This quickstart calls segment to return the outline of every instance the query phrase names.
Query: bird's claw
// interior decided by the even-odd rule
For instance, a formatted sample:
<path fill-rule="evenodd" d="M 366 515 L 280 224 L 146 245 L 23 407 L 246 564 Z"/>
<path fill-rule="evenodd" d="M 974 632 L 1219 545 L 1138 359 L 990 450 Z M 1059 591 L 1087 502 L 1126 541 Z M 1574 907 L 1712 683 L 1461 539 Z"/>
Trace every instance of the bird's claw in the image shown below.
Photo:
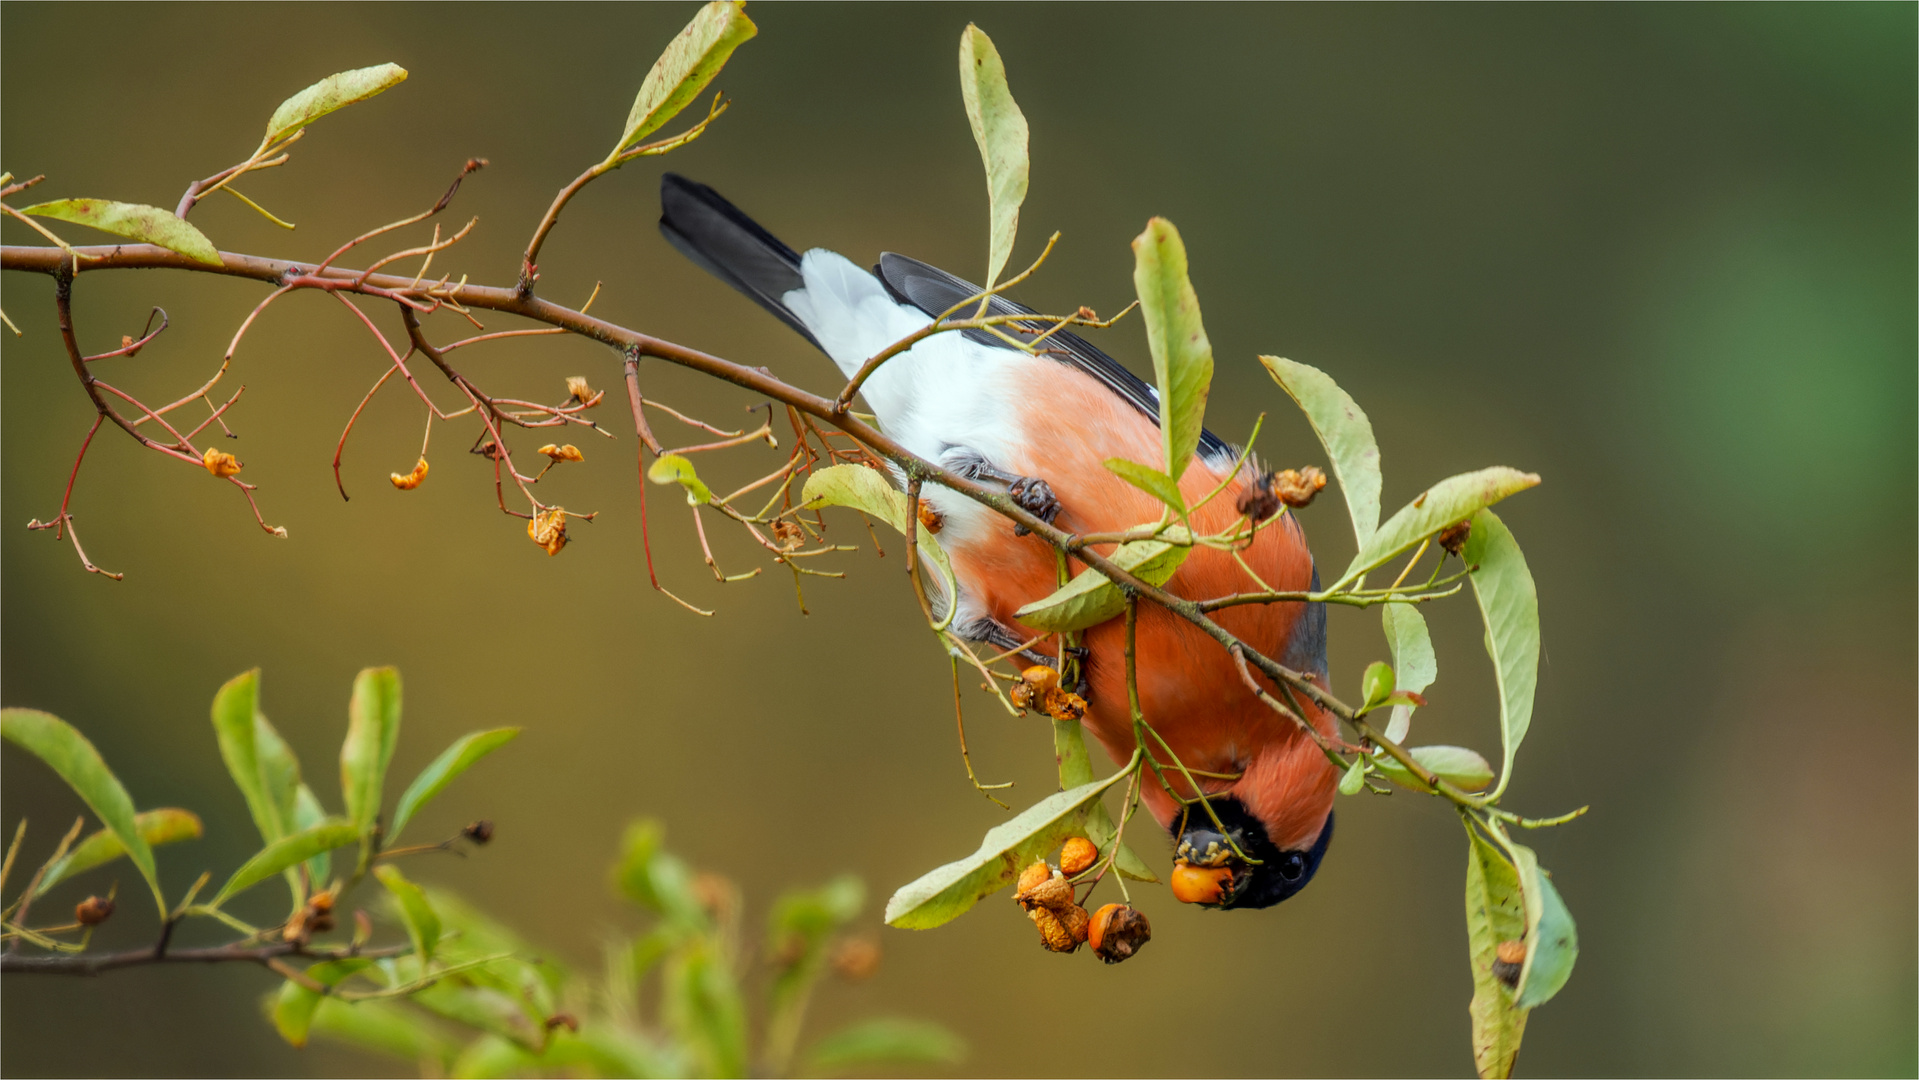
<path fill-rule="evenodd" d="M 1045 480 L 1035 477 L 1017 477 L 1008 484 L 1008 494 L 1020 507 L 1050 525 L 1060 512 L 1061 507 L 1050 486 Z M 1024 525 L 1016 524 L 1014 530 L 1016 536 L 1028 535 L 1032 531 Z"/>

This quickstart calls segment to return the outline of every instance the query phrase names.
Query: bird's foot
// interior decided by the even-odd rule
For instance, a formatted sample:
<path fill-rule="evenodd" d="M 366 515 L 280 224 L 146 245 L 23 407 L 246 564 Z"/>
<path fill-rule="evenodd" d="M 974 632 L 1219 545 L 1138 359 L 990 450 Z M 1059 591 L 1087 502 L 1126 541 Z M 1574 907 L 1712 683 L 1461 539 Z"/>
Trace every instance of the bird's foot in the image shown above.
<path fill-rule="evenodd" d="M 1061 511 L 1061 507 L 1049 484 L 1045 480 L 1034 477 L 1015 477 L 1008 484 L 1008 493 L 1018 506 L 1050 525 Z M 1032 531 L 1024 525 L 1016 524 L 1014 530 L 1016 536 L 1028 535 Z"/>

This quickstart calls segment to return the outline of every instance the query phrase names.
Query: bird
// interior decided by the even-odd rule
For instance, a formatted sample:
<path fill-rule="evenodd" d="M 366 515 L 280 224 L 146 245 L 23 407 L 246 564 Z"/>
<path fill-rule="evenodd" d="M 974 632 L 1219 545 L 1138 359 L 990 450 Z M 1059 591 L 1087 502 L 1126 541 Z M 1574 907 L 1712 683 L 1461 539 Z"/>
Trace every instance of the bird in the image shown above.
<path fill-rule="evenodd" d="M 1156 390 L 1077 334 L 1055 332 L 1033 353 L 978 329 L 933 334 L 874 370 L 860 390 L 885 433 L 911 452 L 965 478 L 1000 488 L 1039 519 L 1077 534 L 1117 531 L 1160 520 L 1162 504 L 1102 465 L 1113 456 L 1146 463 L 1162 460 Z M 1230 654 L 1202 631 L 1156 604 L 1136 609 L 1136 671 L 1142 714 L 1200 786 L 1196 793 L 1157 745 L 1151 746 L 1177 796 L 1149 776 L 1140 783 L 1142 803 L 1173 840 L 1176 860 L 1169 884 L 1179 900 L 1217 909 L 1266 908 L 1294 896 L 1314 878 L 1330 844 L 1338 773 L 1315 741 L 1248 691 Z M 694 263 L 754 301 L 821 351 L 849 378 L 872 356 L 983 290 L 919 260 L 887 251 L 870 271 L 824 247 L 798 253 L 705 184 L 668 172 L 661 182 L 663 238 Z M 957 585 L 950 627 L 964 640 L 1012 651 L 1039 635 L 1018 622 L 1017 610 L 1056 591 L 1055 550 L 1009 519 L 948 488 L 929 483 L 921 494 L 936 518 Z M 1302 528 L 1291 513 L 1267 527 L 1240 554 L 1257 579 L 1225 552 L 1197 546 L 1164 588 L 1196 600 L 1243 591 L 1318 589 L 1318 576 Z M 1239 639 L 1326 687 L 1326 615 L 1321 603 L 1285 602 L 1221 608 L 1213 617 Z M 1205 431 L 1179 485 L 1190 506 L 1223 483 L 1222 493 L 1193 515 L 1192 526 L 1204 535 L 1230 527 L 1246 506 L 1271 514 L 1270 475 L 1226 441 Z M 1129 761 L 1136 748 L 1125 676 L 1123 619 L 1084 630 L 1085 725 L 1117 764 Z M 1335 733 L 1334 717 L 1302 698 L 1303 717 L 1324 736 Z M 990 314 L 1036 314 L 995 294 Z"/>

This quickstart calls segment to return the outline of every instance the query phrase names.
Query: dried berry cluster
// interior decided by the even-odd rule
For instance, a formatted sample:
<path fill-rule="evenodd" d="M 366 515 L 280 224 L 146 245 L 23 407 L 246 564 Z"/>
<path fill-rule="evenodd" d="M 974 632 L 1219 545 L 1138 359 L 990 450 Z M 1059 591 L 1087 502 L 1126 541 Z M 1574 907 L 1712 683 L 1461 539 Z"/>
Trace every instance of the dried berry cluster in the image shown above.
<path fill-rule="evenodd" d="M 1058 671 L 1043 665 L 1035 665 L 1024 670 L 1019 680 L 1010 689 L 1009 698 L 1016 707 L 1024 709 L 1036 709 L 1059 721 L 1078 721 L 1084 717 L 1087 705 L 1084 697 L 1060 687 Z"/>
<path fill-rule="evenodd" d="M 1062 850 L 1059 868 L 1039 859 L 1022 872 L 1014 898 L 1038 928 L 1043 946 L 1052 952 L 1073 953 L 1084 943 L 1090 943 L 1095 954 L 1105 963 L 1117 963 L 1132 957 L 1151 937 L 1150 923 L 1144 915 L 1127 904 L 1107 904 L 1091 915 L 1077 902 L 1070 878 L 1091 869 L 1098 861 L 1098 848 L 1084 837 L 1069 838 Z"/>

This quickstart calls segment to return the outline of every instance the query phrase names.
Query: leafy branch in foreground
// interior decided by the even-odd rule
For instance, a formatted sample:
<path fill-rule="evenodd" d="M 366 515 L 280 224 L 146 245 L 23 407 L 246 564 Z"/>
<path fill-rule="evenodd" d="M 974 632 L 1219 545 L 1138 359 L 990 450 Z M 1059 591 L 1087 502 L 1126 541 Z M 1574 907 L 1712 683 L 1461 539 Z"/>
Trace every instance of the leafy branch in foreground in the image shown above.
<path fill-rule="evenodd" d="M 849 930 L 862 909 L 864 890 L 851 876 L 779 897 L 766 928 L 762 960 L 756 963 L 744 943 L 740 890 L 716 874 L 696 873 L 664 848 L 657 823 L 635 823 L 611 877 L 619 892 L 655 919 L 644 933 L 607 946 L 605 978 L 589 983 L 448 891 L 412 881 L 396 863 L 403 857 L 471 850 L 492 839 L 493 823 L 481 820 L 436 843 L 395 844 L 408 820 L 470 767 L 518 735 L 517 727 L 475 732 L 455 741 L 405 788 L 386 827 L 386 774 L 400 730 L 400 684 L 393 669 L 368 669 L 355 680 L 340 758 L 344 814 L 330 816 L 301 776 L 300 763 L 259 708 L 257 671 L 222 686 L 211 709 L 216 743 L 264 844 L 207 901 L 196 902 L 211 879 L 210 871 L 171 906 L 158 882 L 153 848 L 201 836 L 201 819 L 179 807 L 136 812 L 132 799 L 89 741 L 67 722 L 33 709 L 0 710 L 0 737 L 40 759 L 72 787 L 104 827 L 81 840 L 82 817 L 4 908 L 0 973 L 86 975 L 153 964 L 245 963 L 266 967 L 284 980 L 265 1002 L 268 1020 L 296 1047 L 315 1033 L 418 1064 L 426 1075 L 707 1076 L 818 1074 L 873 1062 L 951 1062 L 964 1052 L 958 1039 L 935 1024 L 899 1019 L 868 1020 L 800 1046 L 812 990 L 828 972 L 853 981 L 871 976 L 879 961 L 878 942 Z M 71 921 L 31 925 L 34 905 L 61 884 L 124 858 L 132 862 L 152 892 L 160 917 L 159 937 L 148 947 L 109 952 L 91 950 L 93 931 L 115 914 L 117 886 L 78 902 Z M 253 927 L 228 910 L 232 899 L 277 877 L 288 885 L 290 904 L 284 922 Z M 750 1049 L 743 982 L 759 975 L 768 1018 L 757 1056 Z M 198 920 L 240 935 L 222 945 L 189 947 L 174 945 L 177 929 Z M 11 878 L 28 826 L 20 821 L 0 871 L 0 896 Z M 344 914 L 369 873 L 385 893 L 379 901 Z M 652 1015 L 641 1012 L 642 983 L 658 982 Z"/>
<path fill-rule="evenodd" d="M 534 232 L 513 285 L 495 288 L 428 272 L 474 225 L 350 268 L 335 264 L 374 238 L 426 223 L 450 204 L 460 180 L 426 211 L 361 234 L 315 266 L 215 250 L 212 261 L 184 229 L 193 203 L 236 175 L 279 165 L 308 120 L 398 82 L 387 67 L 336 75 L 282 105 L 301 125 L 273 121 L 261 148 L 240 164 L 192 186 L 170 222 L 143 208 L 65 215 L 148 243 L 76 248 L 8 206 L 55 245 L 0 249 L 0 267 L 53 276 L 57 319 L 72 367 L 97 410 L 56 517 L 31 526 L 64 532 L 93 571 L 72 530 L 72 483 L 94 434 L 109 421 L 146 447 L 238 484 L 239 460 L 192 440 L 236 405 L 209 397 L 247 330 L 273 300 L 298 290 L 329 292 L 373 335 L 383 361 L 368 401 L 397 373 L 422 403 L 427 433 L 412 472 L 389 474 L 400 491 L 424 482 L 433 425 L 464 420 L 475 452 L 492 465 L 497 504 L 550 556 L 567 546 L 569 520 L 594 518 L 540 499 L 534 488 L 555 465 L 585 460 L 577 446 L 545 444 L 538 474 L 517 467 L 508 437 L 519 429 L 578 426 L 613 437 L 585 414 L 605 396 L 576 376 L 554 405 L 486 393 L 448 360 L 455 349 L 516 336 L 577 334 L 613 348 L 639 442 L 641 536 L 647 537 L 646 482 L 677 486 L 685 495 L 707 568 L 721 584 L 758 575 L 722 570 L 705 535 L 708 513 L 736 524 L 792 579 L 803 610 L 805 578 L 843 576 L 816 563 L 852 546 L 827 542 L 826 506 L 849 507 L 904 534 L 912 590 L 954 673 L 956 718 L 964 663 L 1008 714 L 1041 711 L 1051 719 L 1061 790 L 989 832 L 979 851 L 898 890 L 886 912 L 893 926 L 936 927 L 1034 870 L 1016 894 L 1052 947 L 1071 952 L 1096 924 L 1083 907 L 1109 875 L 1127 903 L 1096 925 L 1141 927 L 1127 883 L 1156 877 L 1123 840 L 1148 790 L 1220 825 L 1213 795 L 1239 777 L 1183 762 L 1140 705 L 1134 633 L 1141 603 L 1161 608 L 1212 639 L 1235 663 L 1245 692 L 1319 749 L 1349 795 L 1405 788 L 1448 801 L 1469 830 L 1468 930 L 1477 989 L 1471 1011 L 1478 1067 L 1488 1076 L 1510 1072 L 1528 1011 L 1550 999 L 1568 978 L 1578 947 L 1572 921 L 1550 878 L 1509 831 L 1556 825 L 1578 815 L 1529 819 L 1501 805 L 1531 719 L 1540 649 L 1537 593 L 1519 545 L 1492 506 L 1539 483 L 1538 476 L 1500 465 L 1440 480 L 1382 523 L 1380 454 L 1366 414 L 1325 372 L 1271 355 L 1259 360 L 1317 433 L 1351 518 L 1358 554 L 1328 587 L 1274 589 L 1242 557 L 1261 533 L 1303 510 L 1327 481 L 1317 467 L 1261 473 L 1248 446 L 1211 491 L 1181 487 L 1201 440 L 1215 362 L 1178 229 L 1155 217 L 1134 241 L 1136 299 L 1152 356 L 1161 444 L 1152 463 L 1112 458 L 1105 467 L 1158 502 L 1157 518 L 1105 533 L 1072 533 L 1036 516 L 1007 493 L 918 457 L 851 407 L 864 379 L 926 338 L 960 330 L 1040 355 L 1065 328 L 1111 326 L 1087 307 L 1059 316 L 1009 306 L 1000 295 L 1041 268 L 1057 235 L 1026 272 L 999 282 L 1014 245 L 1028 174 L 1027 129 L 992 41 L 974 26 L 961 37 L 962 92 L 989 183 L 988 286 L 872 355 L 831 398 L 800 389 L 756 365 L 723 359 L 599 319 L 536 296 L 538 251 L 566 205 L 587 184 L 642 153 L 664 153 L 704 132 L 722 106 L 680 136 L 640 143 L 695 99 L 754 28 L 733 2 L 708 3 L 648 73 L 614 150 L 556 196 Z M 92 357 L 79 349 L 71 293 L 77 277 L 102 269 L 165 268 L 258 280 L 275 288 L 242 324 L 213 378 L 176 402 L 155 410 L 95 377 L 92 363 L 134 354 L 168 325 Z M 954 631 L 955 572 L 937 537 L 943 521 L 920 496 L 929 485 L 974 501 L 1053 550 L 1060 588 L 1015 613 L 1027 640 L 994 656 Z M 1472 589 L 1499 688 L 1500 768 L 1469 747 L 1407 745 L 1412 720 L 1437 676 L 1436 652 L 1420 608 Z M 1369 666 L 1355 697 L 1342 701 L 1322 679 L 1268 656 L 1212 617 L 1229 607 L 1312 604 L 1380 609 L 1390 659 Z M 1132 747 L 1119 772 L 1096 780 L 1082 736 L 1082 634 L 1123 617 Z M 764 401 L 765 419 L 737 430 L 687 415 L 643 394 L 640 361 L 648 356 L 734 383 Z M 1229 594 L 1191 596 L 1180 568 L 1200 549 L 1235 561 L 1246 579 Z M 695 463 L 696 454 L 781 453 L 731 493 L 720 494 Z M 361 837 L 354 882 L 378 850 L 366 837 L 367 795 L 349 792 L 344 824 L 315 820 L 308 828 L 348 828 Z M 315 857 L 327 834 L 276 838 L 263 877 Z M 650 428 L 648 407 L 700 432 L 694 444 L 669 449 Z M 392 305 L 406 333 L 403 352 L 351 298 Z M 1201 528 L 1199 514 L 1241 476 L 1249 479 L 1224 524 Z M 441 407 L 415 377 L 421 361 L 439 371 L 462 401 Z M 1204 896 L 1207 876 L 1180 862 L 1171 880 L 1176 896 Z M 487 331 L 478 312 L 511 313 L 541 326 Z M 990 799 L 1007 786 L 979 782 L 960 721 L 960 748 L 971 783 Z M 478 333 L 435 345 L 449 315 Z M 201 401 L 208 417 L 190 429 L 168 417 Z M 432 951 L 422 923 L 408 925 L 413 956 Z M 379 745 L 364 743 L 355 758 L 384 766 Z M 419 258 L 411 277 L 381 269 Z M 254 816 L 284 823 L 287 813 L 270 806 Z M 356 410 L 334 455 L 337 473 Z M 1013 666 L 1036 654 L 1052 666 Z M 1101 800 L 1121 792 L 1118 814 Z"/>

